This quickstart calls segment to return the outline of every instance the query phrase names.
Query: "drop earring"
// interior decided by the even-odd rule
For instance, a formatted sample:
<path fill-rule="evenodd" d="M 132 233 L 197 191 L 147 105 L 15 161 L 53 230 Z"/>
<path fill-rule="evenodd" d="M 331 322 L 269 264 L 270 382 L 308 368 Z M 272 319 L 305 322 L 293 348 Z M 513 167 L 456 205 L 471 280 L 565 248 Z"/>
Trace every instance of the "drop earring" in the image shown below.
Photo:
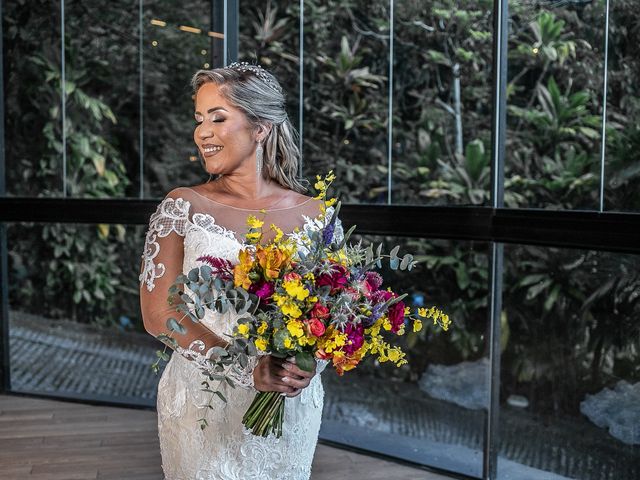
<path fill-rule="evenodd" d="M 260 178 L 262 173 L 263 159 L 263 150 L 262 143 L 260 142 L 259 141 L 256 147 L 256 173 L 258 178 Z"/>

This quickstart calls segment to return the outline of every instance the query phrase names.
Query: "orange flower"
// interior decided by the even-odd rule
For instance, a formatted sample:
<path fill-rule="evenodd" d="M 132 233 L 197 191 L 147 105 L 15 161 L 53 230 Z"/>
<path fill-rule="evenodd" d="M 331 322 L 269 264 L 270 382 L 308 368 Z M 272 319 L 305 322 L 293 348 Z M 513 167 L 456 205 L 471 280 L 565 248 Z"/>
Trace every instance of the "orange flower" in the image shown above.
<path fill-rule="evenodd" d="M 291 252 L 278 249 L 277 246 L 270 245 L 265 247 L 258 247 L 256 254 L 258 262 L 263 271 L 263 275 L 267 281 L 276 279 L 280 276 L 280 271 L 287 267 L 290 261 Z"/>
<path fill-rule="evenodd" d="M 253 258 L 251 254 L 248 250 L 239 250 L 239 262 L 234 268 L 234 284 L 236 287 L 241 286 L 245 289 L 249 289 L 252 283 L 251 279 L 249 278 L 249 274 L 253 266 Z"/>
<path fill-rule="evenodd" d="M 342 350 L 338 350 L 333 352 L 332 361 L 338 375 L 342 376 L 345 371 L 351 370 L 357 366 L 363 356 L 360 352 L 356 352 L 352 355 L 346 355 Z"/>

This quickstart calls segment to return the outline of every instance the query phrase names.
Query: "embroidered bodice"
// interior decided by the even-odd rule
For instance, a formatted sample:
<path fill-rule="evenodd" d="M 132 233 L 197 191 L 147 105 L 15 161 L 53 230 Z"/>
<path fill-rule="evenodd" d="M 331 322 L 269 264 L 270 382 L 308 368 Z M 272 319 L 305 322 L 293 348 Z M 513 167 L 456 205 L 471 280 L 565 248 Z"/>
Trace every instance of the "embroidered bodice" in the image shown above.
<path fill-rule="evenodd" d="M 242 370 L 238 368 L 234 377 L 237 388 L 220 385 L 228 403 L 217 400 L 208 409 L 209 395 L 202 391 L 200 366 L 207 349 L 233 330 L 236 319 L 232 310 L 223 315 L 208 311 L 201 325 L 190 324 L 186 335 L 174 335 L 179 344 L 161 378 L 158 394 L 158 422 L 165 477 L 171 480 L 213 479 L 236 480 L 265 479 L 308 479 L 322 413 L 323 393 L 320 377 L 325 362 L 317 364 L 316 375 L 299 396 L 286 400 L 284 431 L 281 439 L 256 437 L 244 430 L 241 420 L 254 395 L 252 372 L 255 361 Z M 237 263 L 238 253 L 243 246 L 240 240 L 245 231 L 247 214 L 264 217 L 265 227 L 273 223 L 296 238 L 319 225 L 312 220 L 319 214 L 318 202 L 310 199 L 296 206 L 268 211 L 264 213 L 232 207 L 215 202 L 190 188 L 179 188 L 172 191 L 158 206 L 149 223 L 139 276 L 141 304 L 146 329 L 155 334 L 167 332 L 166 321 L 179 315 L 167 301 L 169 287 L 180 273 L 186 274 L 201 263 L 196 260 L 203 255 L 212 255 Z M 205 416 L 209 425 L 201 431 L 197 420 Z M 301 227 L 300 233 L 294 234 L 295 227 Z M 335 234 L 341 236 L 342 230 L 338 227 Z"/>

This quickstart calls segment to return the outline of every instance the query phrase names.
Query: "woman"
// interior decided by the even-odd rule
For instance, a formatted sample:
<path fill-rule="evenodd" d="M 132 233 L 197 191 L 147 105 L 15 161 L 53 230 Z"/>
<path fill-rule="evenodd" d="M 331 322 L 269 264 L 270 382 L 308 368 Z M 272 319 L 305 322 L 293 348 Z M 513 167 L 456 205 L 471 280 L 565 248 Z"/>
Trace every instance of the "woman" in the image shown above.
<path fill-rule="evenodd" d="M 193 78 L 196 128 L 193 135 L 205 169 L 210 175 L 208 182 L 197 186 L 176 188 L 168 194 L 151 217 L 142 261 L 140 298 L 145 328 L 154 336 L 167 332 L 166 319 L 180 317 L 167 301 L 169 287 L 178 275 L 200 265 L 197 258 L 203 255 L 222 257 L 236 263 L 248 214 L 264 216 L 265 225 L 276 224 L 285 232 L 292 232 L 298 227 L 313 228 L 312 218 L 319 214 L 319 201 L 302 194 L 305 189 L 297 179 L 299 156 L 292 127 L 285 111 L 282 89 L 274 77 L 256 64 L 234 63 L 225 68 L 198 71 Z M 202 391 L 202 375 L 197 364 L 211 347 L 225 345 L 225 335 L 232 332 L 236 317 L 233 311 L 223 315 L 208 312 L 201 325 L 186 320 L 182 324 L 189 328 L 185 335 L 174 334 L 178 344 L 160 380 L 158 391 L 158 423 L 164 475 L 169 480 L 193 480 L 308 479 L 319 430 L 323 403 L 323 389 L 316 371 L 307 372 L 297 367 L 292 359 L 284 361 L 266 354 L 235 376 L 236 389 L 220 384 L 227 403 L 215 398 L 209 409 L 210 395 Z M 245 430 L 240 420 L 258 391 L 277 391 L 287 396 L 283 434 L 281 438 L 255 436 Z M 208 425 L 201 429 L 198 421 L 203 417 Z M 265 229 L 265 240 L 271 230 Z"/>

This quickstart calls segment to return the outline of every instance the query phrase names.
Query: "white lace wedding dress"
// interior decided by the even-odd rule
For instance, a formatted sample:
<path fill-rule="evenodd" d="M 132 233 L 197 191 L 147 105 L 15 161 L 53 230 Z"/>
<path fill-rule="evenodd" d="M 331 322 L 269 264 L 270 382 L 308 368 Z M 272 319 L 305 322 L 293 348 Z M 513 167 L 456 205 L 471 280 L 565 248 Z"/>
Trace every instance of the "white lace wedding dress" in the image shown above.
<path fill-rule="evenodd" d="M 324 363 L 318 365 L 317 372 L 310 384 L 296 397 L 286 399 L 282 438 L 254 436 L 243 427 L 241 420 L 257 392 L 253 387 L 251 371 L 255 361 L 236 377 L 237 387 L 221 386 L 221 391 L 227 399 L 227 404 L 215 397 L 211 403 L 213 409 L 206 409 L 211 394 L 201 391 L 202 374 L 193 359 L 201 355 L 210 336 L 201 325 L 201 330 L 174 336 L 180 343 L 163 372 L 158 389 L 157 412 L 163 471 L 167 480 L 305 480 L 309 478 L 320 425 L 324 394 L 320 376 Z M 235 208 L 215 202 L 190 188 L 179 188 L 172 191 L 160 204 L 151 218 L 145 244 L 140 279 L 141 304 L 146 326 L 155 325 L 158 332 L 167 330 L 165 324 L 169 317 L 178 318 L 174 307 L 167 304 L 168 289 L 179 273 L 187 274 L 192 268 L 202 265 L 196 258 L 206 255 L 224 258 L 236 263 L 241 244 L 238 239 L 246 229 L 245 223 L 247 215 L 259 212 Z M 286 232 L 293 232 L 295 227 L 316 228 L 312 219 L 318 214 L 318 202 L 310 200 L 298 206 L 267 211 L 265 219 L 265 227 L 274 222 Z M 232 313 L 221 315 L 208 312 L 202 324 L 221 337 L 232 332 L 234 317 Z M 197 419 L 207 418 L 208 426 L 201 430 Z"/>

